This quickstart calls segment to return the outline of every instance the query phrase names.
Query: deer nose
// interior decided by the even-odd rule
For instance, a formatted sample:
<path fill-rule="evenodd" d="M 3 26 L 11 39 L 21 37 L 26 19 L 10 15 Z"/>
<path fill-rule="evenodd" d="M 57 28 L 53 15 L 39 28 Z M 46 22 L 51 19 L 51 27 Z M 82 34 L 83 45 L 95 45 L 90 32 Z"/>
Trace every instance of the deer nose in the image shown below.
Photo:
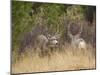
<path fill-rule="evenodd" d="M 56 40 L 54 40 L 54 44 L 57 45 L 58 43 L 58 41 Z"/>

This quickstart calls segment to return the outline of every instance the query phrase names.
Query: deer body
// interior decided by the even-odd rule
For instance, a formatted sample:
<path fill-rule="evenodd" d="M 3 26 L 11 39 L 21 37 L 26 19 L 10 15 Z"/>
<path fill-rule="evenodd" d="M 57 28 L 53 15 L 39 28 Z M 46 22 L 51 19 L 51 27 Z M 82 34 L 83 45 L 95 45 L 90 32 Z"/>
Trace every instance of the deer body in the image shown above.
<path fill-rule="evenodd" d="M 38 35 L 36 40 L 35 43 L 36 41 L 35 45 L 35 49 L 37 49 L 39 48 L 40 55 L 44 56 L 48 54 L 51 48 L 52 49 L 59 47 L 58 46 L 58 40 L 56 39 L 58 39 L 56 35 L 52 36 L 49 36 L 49 37 L 42 34 L 40 35 Z M 38 50 L 36 50 L 36 51 L 37 51 Z"/>
<path fill-rule="evenodd" d="M 84 39 L 80 37 L 81 35 L 82 29 L 82 25 L 81 28 L 80 27 L 79 32 L 73 35 L 70 31 L 70 24 L 68 27 L 68 36 L 70 37 L 71 41 L 71 46 L 74 48 L 82 49 L 86 49 L 86 43 Z M 76 24 L 75 27 L 77 26 Z"/>
<path fill-rule="evenodd" d="M 80 49 L 86 49 L 86 43 L 84 39 L 82 38 L 78 38 L 74 37 L 71 39 L 71 43 L 72 47 Z"/>
<path fill-rule="evenodd" d="M 37 37 L 37 41 L 35 42 L 37 42 L 37 46 L 43 48 L 45 48 L 45 46 L 48 47 L 55 47 L 58 43 L 58 41 L 56 37 L 55 36 L 47 37 L 46 36 L 41 34 L 42 35 L 38 35 Z"/>

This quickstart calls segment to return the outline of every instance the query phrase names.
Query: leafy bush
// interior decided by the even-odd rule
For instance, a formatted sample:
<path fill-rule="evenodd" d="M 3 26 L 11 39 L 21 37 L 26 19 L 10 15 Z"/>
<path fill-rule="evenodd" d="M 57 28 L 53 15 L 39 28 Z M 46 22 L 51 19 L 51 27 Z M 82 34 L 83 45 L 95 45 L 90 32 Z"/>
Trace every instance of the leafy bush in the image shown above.
<path fill-rule="evenodd" d="M 47 29 L 50 34 L 57 33 L 63 34 L 62 35 L 62 37 L 67 39 L 68 40 L 66 35 L 67 33 L 67 29 L 66 29 L 69 23 L 75 20 L 76 20 L 76 24 L 77 22 L 81 22 L 84 27 L 87 27 L 89 28 L 87 29 L 86 28 L 87 32 L 84 30 L 83 33 L 84 36 L 85 34 L 85 39 L 89 39 L 88 38 L 91 37 L 95 36 L 95 24 L 94 22 L 94 27 L 90 27 L 89 27 L 88 26 L 87 20 L 85 16 L 86 12 L 85 11 L 87 10 L 88 6 L 76 5 L 57 4 L 49 3 L 29 2 L 13 1 L 12 2 L 12 38 L 13 50 L 16 50 L 14 49 L 19 48 L 22 38 L 23 40 L 24 35 L 28 33 L 28 32 L 31 33 L 36 27 L 36 26 L 38 27 L 43 26 Z M 88 32 L 91 33 L 94 35 L 88 36 L 87 31 Z M 89 29 L 90 28 L 91 30 L 92 31 L 88 31 Z M 95 10 L 91 11 L 94 12 L 95 12 Z M 40 33 L 42 31 L 41 29 Z M 89 40 L 93 39 L 92 38 L 90 39 Z M 92 13 L 94 14 L 96 13 Z M 83 22 L 84 20 L 84 24 Z M 85 23 L 86 21 L 86 25 Z M 95 21 L 95 18 L 94 19 Z M 38 29 L 39 31 L 39 28 Z"/>

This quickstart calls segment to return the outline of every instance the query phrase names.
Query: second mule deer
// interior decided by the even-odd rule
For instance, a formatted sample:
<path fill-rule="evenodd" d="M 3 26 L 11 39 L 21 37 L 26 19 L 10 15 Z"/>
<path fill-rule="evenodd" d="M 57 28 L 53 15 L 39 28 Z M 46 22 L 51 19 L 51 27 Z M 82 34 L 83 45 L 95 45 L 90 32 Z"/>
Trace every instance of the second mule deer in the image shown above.
<path fill-rule="evenodd" d="M 76 34 L 72 34 L 71 29 L 69 24 L 68 26 L 68 36 L 70 37 L 71 41 L 71 46 L 74 48 L 82 49 L 86 49 L 86 44 L 85 40 L 81 37 L 82 29 L 83 29 L 81 25 L 80 28 L 77 29 L 79 29 L 77 33 Z M 75 26 L 76 26 L 76 25 L 75 24 Z"/>

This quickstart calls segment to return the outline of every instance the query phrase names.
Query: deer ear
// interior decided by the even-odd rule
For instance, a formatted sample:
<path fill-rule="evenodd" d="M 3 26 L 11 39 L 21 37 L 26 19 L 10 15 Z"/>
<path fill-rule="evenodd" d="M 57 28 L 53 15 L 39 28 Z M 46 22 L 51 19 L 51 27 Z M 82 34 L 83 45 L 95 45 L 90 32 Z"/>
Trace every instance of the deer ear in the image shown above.
<path fill-rule="evenodd" d="M 80 36 L 80 34 L 76 34 L 75 37 L 79 38 Z"/>
<path fill-rule="evenodd" d="M 47 38 L 50 39 L 51 37 L 50 33 L 49 35 L 48 33 Z"/>
<path fill-rule="evenodd" d="M 55 36 L 58 40 L 61 36 L 61 34 L 56 34 Z"/>

